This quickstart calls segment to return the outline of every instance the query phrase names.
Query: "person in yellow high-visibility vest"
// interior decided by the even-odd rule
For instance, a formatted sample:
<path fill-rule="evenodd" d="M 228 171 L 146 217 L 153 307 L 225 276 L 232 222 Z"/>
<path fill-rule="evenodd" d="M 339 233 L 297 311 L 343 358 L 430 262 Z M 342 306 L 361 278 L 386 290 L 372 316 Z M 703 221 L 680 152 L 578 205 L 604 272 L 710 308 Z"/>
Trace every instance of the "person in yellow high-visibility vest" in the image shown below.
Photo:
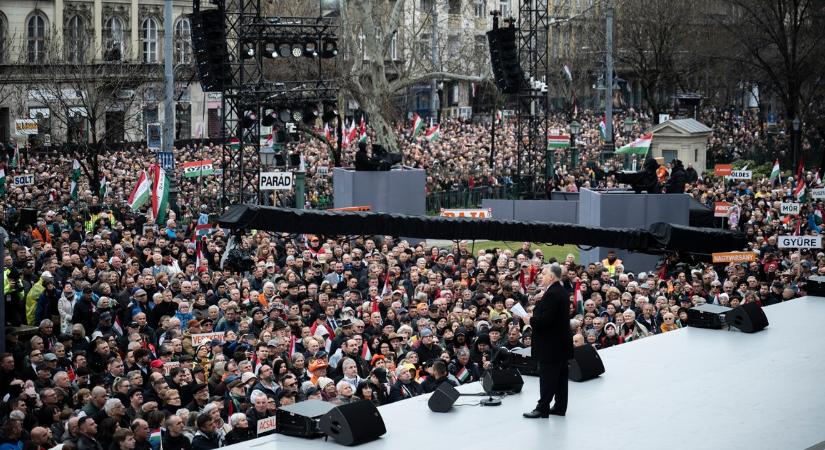
<path fill-rule="evenodd" d="M 602 267 L 607 268 L 611 277 L 615 276 L 617 266 L 622 265 L 622 260 L 618 258 L 614 250 L 609 250 L 606 258 L 602 260 Z"/>

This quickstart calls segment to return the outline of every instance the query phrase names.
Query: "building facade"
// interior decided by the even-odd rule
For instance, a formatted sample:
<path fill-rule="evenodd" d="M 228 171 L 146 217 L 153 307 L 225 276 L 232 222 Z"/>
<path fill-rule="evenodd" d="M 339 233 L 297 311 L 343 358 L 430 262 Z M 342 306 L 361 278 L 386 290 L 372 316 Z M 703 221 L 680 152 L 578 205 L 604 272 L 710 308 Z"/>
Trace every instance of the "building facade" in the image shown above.
<path fill-rule="evenodd" d="M 148 123 L 163 123 L 163 64 L 165 51 L 174 52 L 175 94 L 175 134 L 177 141 L 217 134 L 208 124 L 209 117 L 218 117 L 219 101 L 210 100 L 202 91 L 196 77 L 191 41 L 191 1 L 174 0 L 173 5 L 173 48 L 164 49 L 164 0 L 17 0 L 0 2 L 0 140 L 26 142 L 36 145 L 60 145 L 67 142 L 107 143 L 144 142 Z M 37 134 L 21 134 L 21 128 L 28 128 L 22 122 L 34 120 L 37 124 Z"/>

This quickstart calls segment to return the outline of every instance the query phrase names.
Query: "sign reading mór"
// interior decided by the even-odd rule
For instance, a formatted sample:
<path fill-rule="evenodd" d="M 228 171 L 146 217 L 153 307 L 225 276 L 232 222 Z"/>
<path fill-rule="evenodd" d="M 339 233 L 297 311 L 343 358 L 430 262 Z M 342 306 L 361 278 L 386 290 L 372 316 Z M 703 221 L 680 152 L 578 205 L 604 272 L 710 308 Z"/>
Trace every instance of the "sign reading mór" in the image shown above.
<path fill-rule="evenodd" d="M 291 190 L 293 187 L 293 174 L 290 172 L 262 172 L 260 175 L 259 190 Z"/>
<path fill-rule="evenodd" d="M 798 248 L 821 249 L 822 245 L 821 236 L 779 236 L 777 242 L 779 248 Z"/>
<path fill-rule="evenodd" d="M 786 203 L 784 202 L 780 204 L 780 213 L 783 215 L 799 215 L 800 209 L 800 203 Z"/>

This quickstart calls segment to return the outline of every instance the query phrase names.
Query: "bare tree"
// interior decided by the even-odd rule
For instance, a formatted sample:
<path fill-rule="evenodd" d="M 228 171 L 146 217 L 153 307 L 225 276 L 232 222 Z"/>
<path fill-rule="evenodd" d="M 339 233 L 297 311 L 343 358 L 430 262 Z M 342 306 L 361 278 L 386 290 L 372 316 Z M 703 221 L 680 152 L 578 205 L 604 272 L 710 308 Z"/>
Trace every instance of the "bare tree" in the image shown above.
<path fill-rule="evenodd" d="M 103 171 L 100 165 L 100 157 L 112 149 L 121 147 L 124 141 L 142 139 L 143 133 L 142 113 L 137 102 L 144 97 L 144 90 L 153 88 L 150 84 L 160 79 L 160 68 L 156 65 L 116 61 L 112 62 L 91 61 L 88 57 L 71 63 L 62 57 L 59 48 L 42 66 L 42 70 L 29 84 L 33 99 L 48 107 L 52 118 L 65 132 L 62 140 L 67 151 L 78 160 L 93 192 L 98 192 Z M 117 122 L 106 124 L 107 112 L 117 112 Z"/>
<path fill-rule="evenodd" d="M 823 86 L 822 73 L 825 54 L 825 34 L 822 30 L 825 25 L 825 8 L 820 0 L 724 0 L 729 9 L 728 14 L 716 18 L 726 32 L 726 41 L 735 45 L 735 53 L 726 55 L 732 61 L 742 68 L 744 73 L 750 76 L 743 81 L 757 81 L 763 83 L 782 102 L 786 119 L 786 126 L 790 127 L 791 120 L 806 112 L 813 113 L 814 99 L 822 97 Z"/>

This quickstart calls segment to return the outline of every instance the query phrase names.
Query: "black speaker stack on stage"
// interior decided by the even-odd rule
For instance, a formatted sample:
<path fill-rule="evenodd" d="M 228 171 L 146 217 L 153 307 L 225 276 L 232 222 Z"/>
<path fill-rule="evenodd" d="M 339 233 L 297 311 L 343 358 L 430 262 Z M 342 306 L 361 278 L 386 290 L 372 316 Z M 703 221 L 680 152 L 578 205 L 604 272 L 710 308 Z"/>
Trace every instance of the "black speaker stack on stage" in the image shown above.
<path fill-rule="evenodd" d="M 688 320 L 689 326 L 699 328 L 721 329 L 726 323 L 726 316 L 731 310 L 731 308 L 712 304 L 705 304 L 693 307 L 687 310 Z"/>
<path fill-rule="evenodd" d="M 522 87 L 526 85 L 526 80 L 519 59 L 517 40 L 517 35 L 518 29 L 512 26 L 495 28 L 487 33 L 488 42 L 490 50 L 492 68 L 495 81 L 498 88 L 505 94 L 514 94 L 519 92 Z"/>
<path fill-rule="evenodd" d="M 815 275 L 810 276 L 806 282 L 805 291 L 808 295 L 812 296 L 825 297 L 825 276 Z"/>
<path fill-rule="evenodd" d="M 603 363 L 598 354 L 597 350 L 591 345 L 584 345 L 579 347 L 575 347 L 573 353 L 573 358 L 568 361 L 568 365 L 569 371 L 568 376 L 569 380 L 580 382 L 589 380 L 597 377 L 604 373 L 605 369 Z"/>
<path fill-rule="evenodd" d="M 306 400 L 295 404 L 281 407 L 277 409 L 276 416 L 276 431 L 279 433 L 292 436 L 311 438 L 323 436 L 318 424 L 320 419 L 335 406 L 331 403 L 319 400 Z"/>
<path fill-rule="evenodd" d="M 337 406 L 320 418 L 319 424 L 320 430 L 340 444 L 348 446 L 357 445 L 377 439 L 386 433 L 386 427 L 378 410 L 372 402 L 366 401 L 359 401 Z"/>

